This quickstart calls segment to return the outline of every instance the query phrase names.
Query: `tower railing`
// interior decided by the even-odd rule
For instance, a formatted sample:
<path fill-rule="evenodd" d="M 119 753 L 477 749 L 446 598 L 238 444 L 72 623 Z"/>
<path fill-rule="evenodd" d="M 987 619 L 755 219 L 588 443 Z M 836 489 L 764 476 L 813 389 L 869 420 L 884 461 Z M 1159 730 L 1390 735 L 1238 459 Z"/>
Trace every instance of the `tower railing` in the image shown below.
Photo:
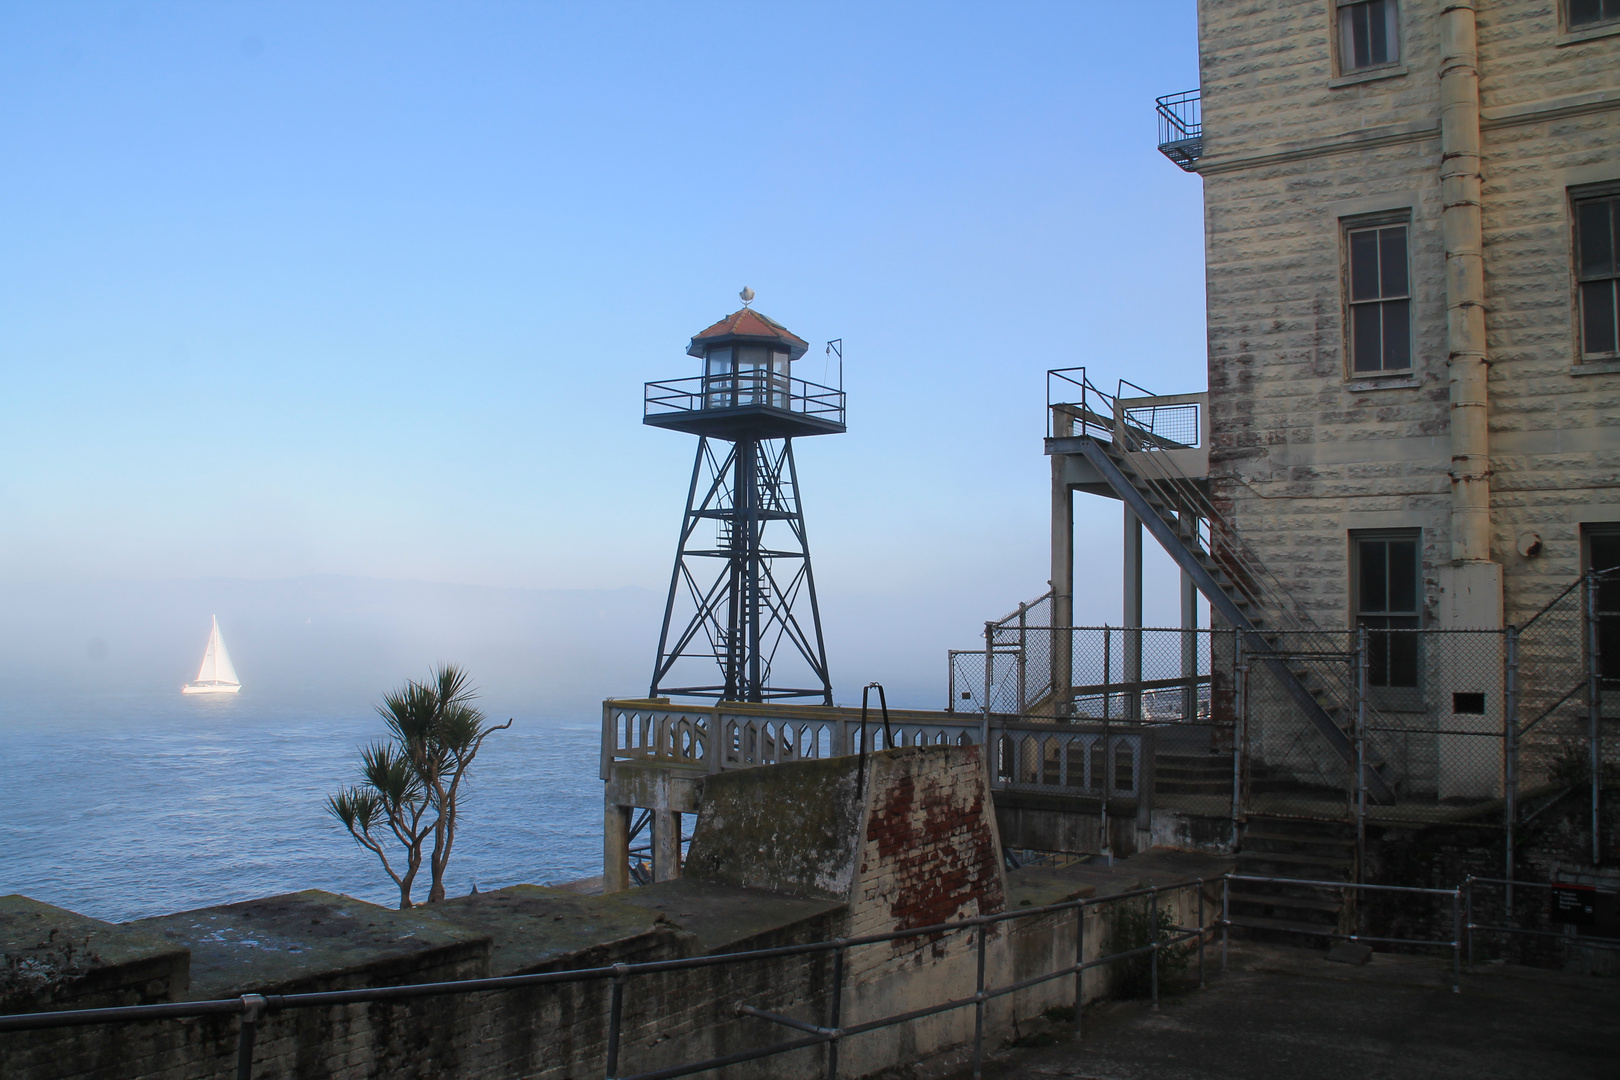
<path fill-rule="evenodd" d="M 765 370 L 757 370 L 645 383 L 644 417 L 739 408 L 764 407 L 813 417 L 840 424 L 845 423 L 845 395 L 843 391 Z"/>

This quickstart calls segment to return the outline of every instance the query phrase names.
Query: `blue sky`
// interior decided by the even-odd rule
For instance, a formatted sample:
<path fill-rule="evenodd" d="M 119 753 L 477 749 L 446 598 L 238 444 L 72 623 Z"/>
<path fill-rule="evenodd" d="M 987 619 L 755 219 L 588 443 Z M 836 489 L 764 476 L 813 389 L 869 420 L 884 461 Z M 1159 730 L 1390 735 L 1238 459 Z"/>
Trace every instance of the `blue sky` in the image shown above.
<path fill-rule="evenodd" d="M 1155 153 L 1153 97 L 1197 85 L 1193 3 L 1053 4 L 5 3 L 0 12 L 0 299 L 0 499 L 0 582 L 338 574 L 533 588 L 664 587 L 693 448 L 689 438 L 640 425 L 641 382 L 696 373 L 684 343 L 755 287 L 758 307 L 817 345 L 796 372 L 819 382 L 823 340 L 844 338 L 851 431 L 798 447 L 818 576 L 834 626 L 920 614 L 966 632 L 1046 588 L 1047 464 L 1041 453 L 1045 369 L 1085 363 L 1100 383 L 1124 376 L 1164 393 L 1204 387 L 1201 183 Z M 1081 620 L 1119 618 L 1117 503 L 1083 506 Z M 1168 619 L 1169 584 L 1149 601 Z"/>

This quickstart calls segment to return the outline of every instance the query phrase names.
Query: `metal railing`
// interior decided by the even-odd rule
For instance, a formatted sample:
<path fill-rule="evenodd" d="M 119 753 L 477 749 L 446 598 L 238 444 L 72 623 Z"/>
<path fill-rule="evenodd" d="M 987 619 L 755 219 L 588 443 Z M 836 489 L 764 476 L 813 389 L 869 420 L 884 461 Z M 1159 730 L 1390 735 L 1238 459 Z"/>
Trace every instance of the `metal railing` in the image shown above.
<path fill-rule="evenodd" d="M 1203 138 L 1201 118 L 1201 88 L 1155 98 L 1158 127 L 1158 150 L 1184 170 L 1192 171 L 1203 152 Z"/>
<path fill-rule="evenodd" d="M 1236 881 L 1451 898 L 1453 935 L 1449 939 L 1403 938 L 1315 930 L 1322 936 L 1352 941 L 1450 949 L 1454 991 L 1459 993 L 1464 932 L 1462 900 L 1467 884 L 1450 890 L 1226 874 L 1134 889 L 1104 897 L 1089 897 L 887 932 L 700 957 L 607 965 L 545 973 L 294 994 L 248 994 L 229 999 L 7 1015 L 0 1017 L 0 1033 L 108 1024 L 190 1019 L 224 1014 L 239 1016 L 235 1077 L 251 1080 L 257 1031 L 266 1016 L 280 1011 L 390 1002 L 594 981 L 608 983 L 608 1027 L 602 1074 L 609 1080 L 666 1080 L 820 1045 L 828 1046 L 824 1073 L 831 1080 L 839 1076 L 839 1044 L 850 1037 L 960 1009 L 974 1009 L 973 1076 L 981 1076 L 988 1003 L 1068 976 L 1074 979 L 1073 1035 L 1083 1036 L 1084 973 L 1135 957 L 1148 956 L 1150 996 L 1156 1009 L 1160 995 L 1160 954 L 1168 948 L 1196 941 L 1198 987 L 1206 986 L 1205 947 L 1219 930 L 1222 971 L 1228 967 L 1229 929 L 1256 926 L 1231 914 L 1231 883 Z M 829 953 L 831 961 L 826 1024 L 817 1024 L 740 1002 L 734 1012 L 805 1033 L 801 1036 L 725 1055 L 627 1075 L 620 1074 L 625 1004 L 631 981 L 638 976 Z M 843 982 L 848 953 L 867 946 L 920 938 L 938 939 L 947 934 L 973 934 L 975 954 L 974 992 L 909 1010 L 855 1022 L 843 1016 Z M 1072 913 L 1075 918 L 1075 961 L 999 986 L 987 979 L 987 944 L 992 929 L 1003 924 Z M 1146 898 L 1147 943 L 1086 959 L 1086 911 Z M 1194 926 L 1163 927 L 1160 918 L 1160 900 L 1190 890 L 1194 895 Z M 1206 923 L 1206 886 L 1221 885 L 1219 918 Z"/>
<path fill-rule="evenodd" d="M 645 383 L 644 416 L 650 417 L 670 414 L 752 407 L 765 407 L 843 424 L 845 419 L 845 395 L 843 391 L 769 371 L 759 370 Z"/>

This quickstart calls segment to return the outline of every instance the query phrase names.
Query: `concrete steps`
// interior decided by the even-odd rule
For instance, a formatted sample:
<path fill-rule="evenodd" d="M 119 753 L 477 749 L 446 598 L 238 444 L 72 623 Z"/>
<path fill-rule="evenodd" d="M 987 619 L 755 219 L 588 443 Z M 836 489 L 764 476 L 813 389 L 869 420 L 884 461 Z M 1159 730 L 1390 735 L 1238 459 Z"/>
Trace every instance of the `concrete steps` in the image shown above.
<path fill-rule="evenodd" d="M 1355 843 L 1353 829 L 1344 823 L 1254 816 L 1243 827 L 1235 871 L 1239 875 L 1349 883 L 1355 879 Z M 1322 944 L 1321 931 L 1339 931 L 1347 919 L 1347 892 L 1329 887 L 1276 882 L 1232 881 L 1230 886 L 1231 918 L 1249 925 L 1245 932 L 1252 937 L 1295 944 Z"/>

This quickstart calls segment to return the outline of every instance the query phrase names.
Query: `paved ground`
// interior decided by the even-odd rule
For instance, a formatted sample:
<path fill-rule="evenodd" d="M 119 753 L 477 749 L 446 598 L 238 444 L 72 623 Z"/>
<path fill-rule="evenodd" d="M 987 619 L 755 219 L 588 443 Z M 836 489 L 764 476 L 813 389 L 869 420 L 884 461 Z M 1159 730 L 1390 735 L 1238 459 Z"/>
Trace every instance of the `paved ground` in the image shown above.
<path fill-rule="evenodd" d="M 1462 993 L 1452 994 L 1449 961 L 1379 954 L 1363 968 L 1330 963 L 1319 952 L 1233 943 L 1230 972 L 1222 977 L 1212 964 L 1209 986 L 1163 997 L 1156 1013 L 1144 1002 L 1103 1003 L 1086 1009 L 1084 1041 L 1020 1047 L 995 1054 L 983 1074 L 996 1080 L 1221 1080 L 1418 1078 L 1440 1080 L 1620 1078 L 1620 980 L 1487 964 L 1463 976 Z"/>

